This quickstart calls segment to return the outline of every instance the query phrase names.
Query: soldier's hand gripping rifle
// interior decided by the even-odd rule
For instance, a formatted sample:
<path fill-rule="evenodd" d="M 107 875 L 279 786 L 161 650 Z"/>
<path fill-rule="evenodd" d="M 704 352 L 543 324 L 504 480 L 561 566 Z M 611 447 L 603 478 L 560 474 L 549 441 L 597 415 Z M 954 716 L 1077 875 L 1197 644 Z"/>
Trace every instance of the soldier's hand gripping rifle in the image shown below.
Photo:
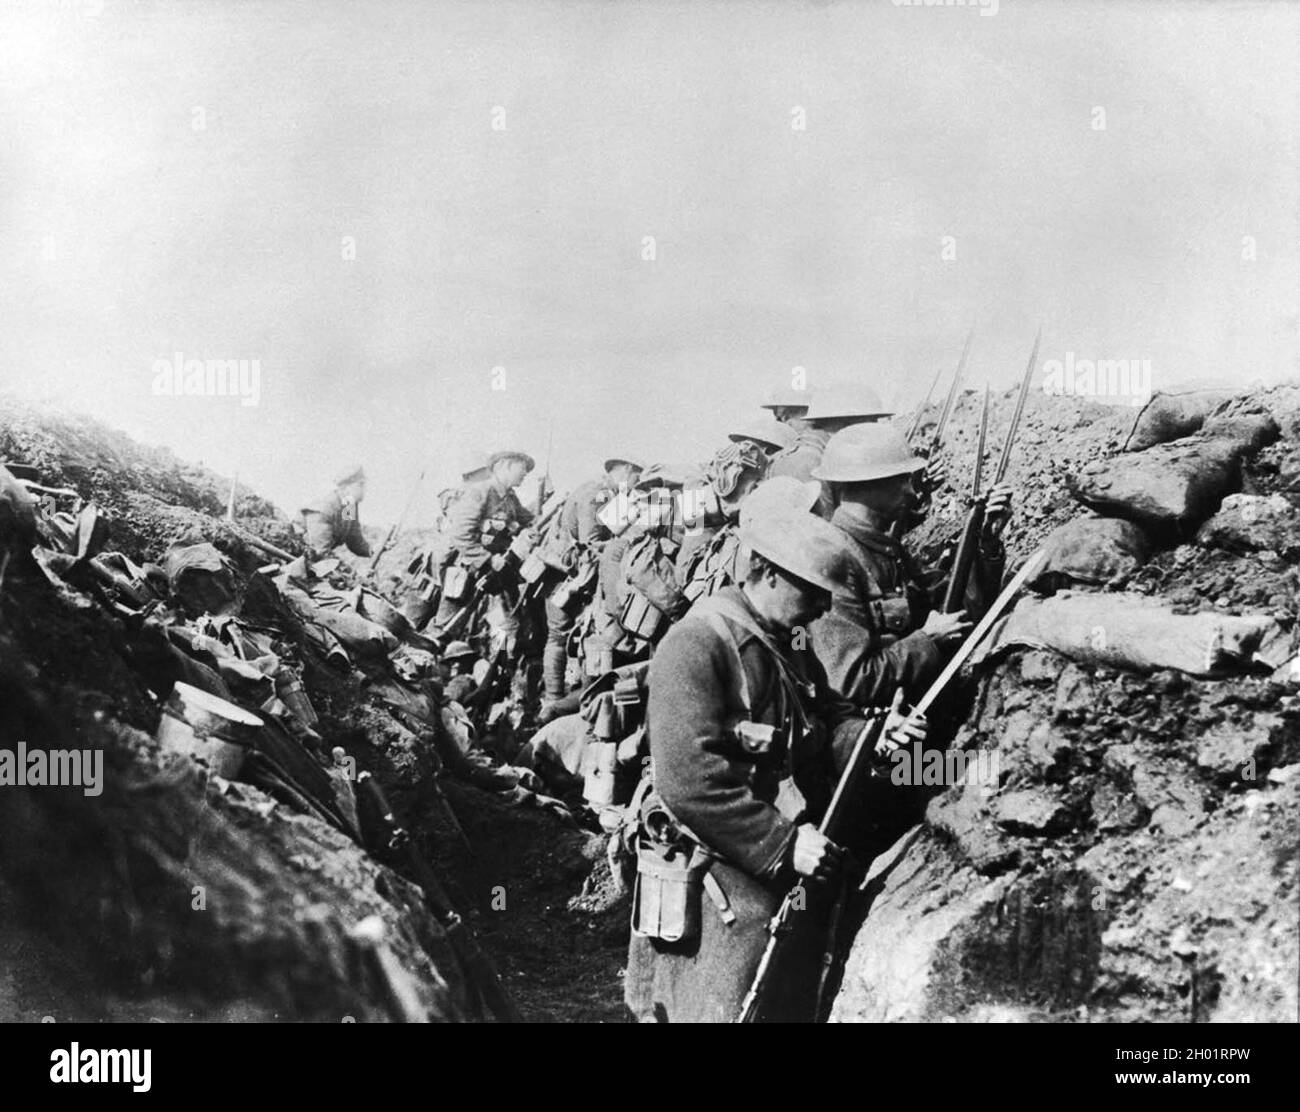
<path fill-rule="evenodd" d="M 954 558 L 950 578 L 941 609 L 945 613 L 953 613 L 963 609 L 967 587 L 981 540 L 985 522 L 988 492 L 981 492 L 980 484 L 988 411 L 988 391 L 986 386 L 971 493 L 971 503 Z M 1005 476 L 1011 451 L 1022 415 L 1029 387 L 1034 374 L 1041 337 L 1040 328 L 1021 382 L 1016 403 L 990 490 L 1000 484 Z"/>
<path fill-rule="evenodd" d="M 984 616 L 907 717 L 914 718 L 925 715 L 1027 581 L 1039 571 L 1046 557 L 1045 550 L 1039 549 L 1033 553 L 1002 591 Z M 866 723 L 856 740 L 848 761 L 840 777 L 830 804 L 818 828 L 822 834 L 833 841 L 853 800 L 855 785 L 868 769 L 888 716 L 880 714 Z M 783 940 L 788 939 L 794 930 L 793 916 L 807 904 L 802 877 L 783 900 L 769 924 L 769 940 L 757 966 L 754 980 L 742 1004 L 737 1022 L 750 1023 L 756 1020 L 775 956 Z"/>

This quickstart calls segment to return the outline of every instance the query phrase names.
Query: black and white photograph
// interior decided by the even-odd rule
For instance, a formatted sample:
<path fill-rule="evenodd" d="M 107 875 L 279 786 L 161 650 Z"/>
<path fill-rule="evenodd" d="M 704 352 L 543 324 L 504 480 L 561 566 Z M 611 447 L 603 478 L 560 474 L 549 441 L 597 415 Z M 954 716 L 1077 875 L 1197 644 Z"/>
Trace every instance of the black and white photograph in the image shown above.
<path fill-rule="evenodd" d="M 1277 0 L 7 0 L 0 10 L 0 1023 L 47 1026 L 20 1059 L 38 1085 L 164 1092 L 164 1058 L 233 1062 L 263 1024 L 331 1025 L 330 1052 L 350 1024 L 869 1024 L 868 1057 L 904 1053 L 918 1023 L 958 1048 L 968 1032 L 1010 1023 L 1059 1045 L 1105 1025 L 1086 1070 L 1105 1091 L 1250 1086 L 1266 1029 L 1300 1022 L 1300 4 Z"/>

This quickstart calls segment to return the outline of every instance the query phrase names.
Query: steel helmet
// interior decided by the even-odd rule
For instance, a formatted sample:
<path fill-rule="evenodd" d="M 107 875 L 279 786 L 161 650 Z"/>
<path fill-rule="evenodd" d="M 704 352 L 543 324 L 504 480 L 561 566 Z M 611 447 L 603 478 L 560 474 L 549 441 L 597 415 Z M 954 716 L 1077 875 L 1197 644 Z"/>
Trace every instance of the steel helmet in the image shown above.
<path fill-rule="evenodd" d="M 491 453 L 486 464 L 489 469 L 494 468 L 497 462 L 504 459 L 519 459 L 525 463 L 527 472 L 531 472 L 535 467 L 535 460 L 531 456 L 524 452 L 516 450 L 504 450 Z"/>
<path fill-rule="evenodd" d="M 737 443 L 743 440 L 752 441 L 769 451 L 786 448 L 795 441 L 796 433 L 787 425 L 769 416 L 742 421 L 736 430 L 727 434 L 730 440 Z"/>
<path fill-rule="evenodd" d="M 442 654 L 442 660 L 449 661 L 466 657 L 478 655 L 474 649 L 465 641 L 451 641 Z"/>
<path fill-rule="evenodd" d="M 912 452 L 901 432 L 890 423 L 864 423 L 854 425 L 835 433 L 826 444 L 821 460 L 811 473 L 814 478 L 825 481 L 847 483 L 880 480 L 916 473 L 926 468 L 926 461 Z"/>
<path fill-rule="evenodd" d="M 893 411 L 885 407 L 877 393 L 868 387 L 855 383 L 841 383 L 827 386 L 818 390 L 816 397 L 805 415 L 806 420 L 857 418 L 864 421 L 892 416 Z"/>
<path fill-rule="evenodd" d="M 791 476 L 773 476 L 760 483 L 742 505 L 740 513 L 741 528 L 753 517 L 783 510 L 811 513 L 818 500 L 821 488 L 819 482 L 803 482 Z"/>
<path fill-rule="evenodd" d="M 683 485 L 686 468 L 670 464 L 658 463 L 652 463 L 643 470 L 639 479 L 635 486 L 636 490 L 645 490 L 657 487 L 671 487 L 678 488 Z"/>
<path fill-rule="evenodd" d="M 632 455 L 620 455 L 608 458 L 604 462 L 604 470 L 607 472 L 620 463 L 626 463 L 636 470 L 643 473 L 646 469 L 645 456 L 639 453 Z"/>
<path fill-rule="evenodd" d="M 848 557 L 846 535 L 834 526 L 806 511 L 788 508 L 770 508 L 748 518 L 740 530 L 740 544 L 751 552 L 762 556 L 791 575 L 832 593 L 842 590 L 847 580 Z"/>
<path fill-rule="evenodd" d="M 812 399 L 811 393 L 806 389 L 797 389 L 791 386 L 774 389 L 769 392 L 765 401 L 761 404 L 760 408 L 771 410 L 779 408 L 808 408 Z"/>

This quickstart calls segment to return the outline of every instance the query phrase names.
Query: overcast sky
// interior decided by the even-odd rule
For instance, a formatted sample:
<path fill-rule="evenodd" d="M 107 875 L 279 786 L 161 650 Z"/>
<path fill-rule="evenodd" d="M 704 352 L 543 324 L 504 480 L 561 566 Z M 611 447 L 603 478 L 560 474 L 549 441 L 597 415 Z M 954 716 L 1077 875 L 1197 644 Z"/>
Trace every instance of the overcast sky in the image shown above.
<path fill-rule="evenodd" d="M 866 375 L 899 406 L 918 398 L 936 365 L 954 365 L 967 327 L 978 325 L 970 376 L 1005 386 L 1020 372 L 1040 321 L 1044 358 L 1150 358 L 1154 385 L 1297 376 L 1300 4 L 1001 0 L 996 13 L 891 3 L 603 3 L 4 0 L 0 24 L 0 385 L 58 395 L 138 437 L 242 478 L 290 511 L 320 492 L 341 463 L 363 459 L 372 480 L 363 520 L 392 521 L 422 466 L 432 474 L 418 516 L 430 519 L 434 494 L 475 450 L 518 444 L 543 459 L 552 422 L 556 479 L 573 485 L 626 443 L 675 462 L 702 459 L 765 390 L 804 366 L 813 381 Z M 155 396 L 153 363 L 182 357 L 259 360 L 260 400 Z"/>

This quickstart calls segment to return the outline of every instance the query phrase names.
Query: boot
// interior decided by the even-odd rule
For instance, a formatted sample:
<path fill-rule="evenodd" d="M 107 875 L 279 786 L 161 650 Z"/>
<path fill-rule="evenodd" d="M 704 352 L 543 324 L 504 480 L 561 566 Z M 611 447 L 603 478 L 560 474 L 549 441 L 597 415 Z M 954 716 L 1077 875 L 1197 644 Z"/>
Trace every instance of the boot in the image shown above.
<path fill-rule="evenodd" d="M 545 647 L 542 659 L 544 691 L 544 696 L 538 717 L 539 723 L 544 723 L 554 716 L 552 712 L 554 707 L 566 694 L 565 676 L 567 661 L 567 654 L 564 646 L 547 643 Z"/>

